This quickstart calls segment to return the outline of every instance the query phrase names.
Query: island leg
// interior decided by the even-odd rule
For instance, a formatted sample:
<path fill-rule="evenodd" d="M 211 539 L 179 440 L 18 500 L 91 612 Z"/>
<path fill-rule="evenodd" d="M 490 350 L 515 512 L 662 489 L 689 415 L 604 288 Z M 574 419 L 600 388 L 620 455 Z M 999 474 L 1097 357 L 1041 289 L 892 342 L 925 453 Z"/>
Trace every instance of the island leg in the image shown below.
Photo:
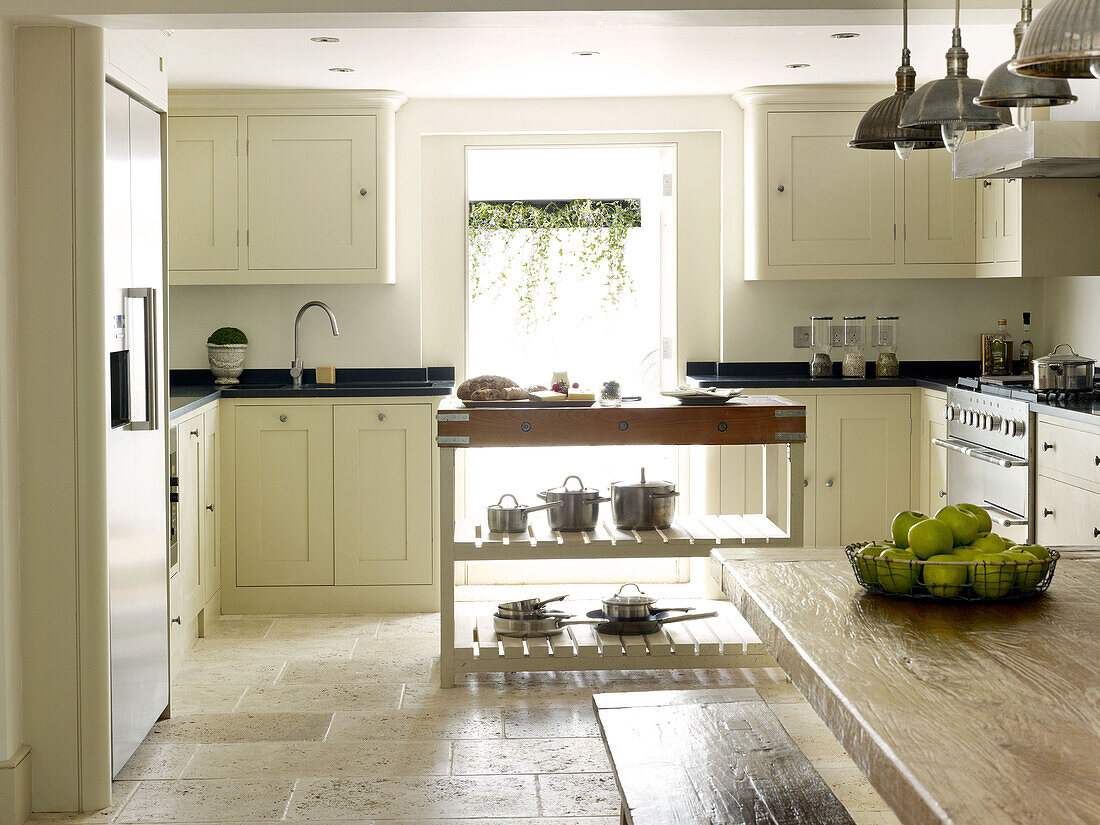
<path fill-rule="evenodd" d="M 801 442 L 793 442 L 788 445 L 789 453 L 788 506 L 788 539 L 791 547 L 804 547 L 804 521 L 805 511 L 804 504 L 805 490 L 804 486 L 805 480 L 804 458 L 805 444 Z"/>
<path fill-rule="evenodd" d="M 443 689 L 454 687 L 455 667 L 455 595 L 454 574 L 455 570 L 454 551 L 455 521 L 455 449 L 450 447 L 440 447 L 440 651 L 440 678 Z"/>

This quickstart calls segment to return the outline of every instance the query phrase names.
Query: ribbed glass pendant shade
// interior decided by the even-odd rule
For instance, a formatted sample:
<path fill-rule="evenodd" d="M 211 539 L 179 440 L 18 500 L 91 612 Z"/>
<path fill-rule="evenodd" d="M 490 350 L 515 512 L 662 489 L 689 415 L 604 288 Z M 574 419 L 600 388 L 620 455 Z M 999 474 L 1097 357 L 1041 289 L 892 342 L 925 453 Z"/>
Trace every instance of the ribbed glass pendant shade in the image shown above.
<path fill-rule="evenodd" d="M 903 39 L 902 62 L 896 72 L 896 90 L 894 94 L 877 102 L 871 106 L 862 118 L 852 139 L 848 144 L 852 148 L 880 150 L 897 150 L 904 160 L 913 149 L 931 149 L 944 147 L 939 128 L 911 129 L 902 128 L 899 124 L 902 110 L 914 91 L 916 74 L 910 63 L 910 54 L 907 44 L 907 0 L 903 1 Z"/>
<path fill-rule="evenodd" d="M 1009 67 L 1012 59 L 996 67 L 987 78 L 975 102 L 982 106 L 1003 107 L 1047 107 L 1069 104 L 1078 99 L 1071 91 L 1067 80 L 1060 78 L 1026 77 L 1013 73 Z M 1032 21 L 1031 0 L 1023 0 L 1021 8 L 1021 18 L 1014 28 L 1015 50 L 1013 60 L 1019 51 L 1023 39 Z"/>
<path fill-rule="evenodd" d="M 1085 78 L 1100 77 L 1097 70 L 1100 65 L 1100 0 L 1053 0 L 1036 15 L 1035 21 L 1029 26 L 1014 60 L 1010 62 L 1010 69 L 1017 74 L 1032 77 Z"/>

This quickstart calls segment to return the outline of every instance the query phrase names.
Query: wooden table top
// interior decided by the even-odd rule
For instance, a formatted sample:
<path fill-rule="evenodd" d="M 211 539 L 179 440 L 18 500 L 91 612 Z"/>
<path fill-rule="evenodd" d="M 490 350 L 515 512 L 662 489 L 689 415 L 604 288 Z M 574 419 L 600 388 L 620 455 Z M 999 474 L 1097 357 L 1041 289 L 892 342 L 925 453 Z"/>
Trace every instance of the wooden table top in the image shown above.
<path fill-rule="evenodd" d="M 976 825 L 1015 823 L 1042 825 L 1095 825 L 1100 822 L 1100 560 L 1062 557 L 1048 592 L 1028 601 L 981 605 L 892 599 L 868 593 L 858 586 L 847 561 L 738 561 L 727 564 L 728 594 L 775 658 L 905 824 Z"/>
<path fill-rule="evenodd" d="M 620 407 L 555 407 L 551 405 L 520 404 L 512 406 L 466 407 L 458 399 L 450 398 L 441 403 L 437 415 L 437 434 L 440 446 L 473 447 L 644 444 L 685 445 L 727 445 L 801 443 L 806 441 L 805 406 L 777 396 L 753 396 L 736 398 L 721 406 L 685 406 L 670 398 L 654 396 L 639 402 L 626 402 Z"/>

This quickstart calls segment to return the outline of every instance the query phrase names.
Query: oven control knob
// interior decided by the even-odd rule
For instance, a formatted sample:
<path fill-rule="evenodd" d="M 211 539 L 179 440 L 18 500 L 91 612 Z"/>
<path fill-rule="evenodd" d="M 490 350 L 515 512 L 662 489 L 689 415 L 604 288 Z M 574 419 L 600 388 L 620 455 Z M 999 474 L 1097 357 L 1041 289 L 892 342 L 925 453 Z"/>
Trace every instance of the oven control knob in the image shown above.
<path fill-rule="evenodd" d="M 956 411 L 954 404 L 944 404 L 944 418 L 948 421 L 954 420 Z"/>
<path fill-rule="evenodd" d="M 1015 422 L 1005 417 L 1001 423 L 1001 431 L 1003 435 L 1012 437 L 1015 432 Z"/>
<path fill-rule="evenodd" d="M 984 413 L 979 413 L 979 428 L 984 430 L 988 430 L 990 426 L 990 418 L 988 414 Z"/>
<path fill-rule="evenodd" d="M 989 420 L 987 429 L 992 432 L 996 432 L 1000 430 L 1002 422 L 1001 418 L 995 414 L 990 414 L 988 418 Z"/>
<path fill-rule="evenodd" d="M 1025 423 L 1022 421 L 1015 421 L 1015 435 L 1018 437 L 1025 437 Z"/>

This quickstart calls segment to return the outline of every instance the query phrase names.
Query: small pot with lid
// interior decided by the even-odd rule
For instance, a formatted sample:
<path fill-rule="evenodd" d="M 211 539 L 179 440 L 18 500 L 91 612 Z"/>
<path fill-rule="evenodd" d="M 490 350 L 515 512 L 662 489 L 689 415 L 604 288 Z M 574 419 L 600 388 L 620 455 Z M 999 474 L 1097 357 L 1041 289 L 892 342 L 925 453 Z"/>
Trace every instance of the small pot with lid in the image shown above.
<path fill-rule="evenodd" d="M 634 482 L 619 481 L 611 484 L 612 511 L 616 526 L 621 529 L 665 529 L 671 525 L 676 505 L 675 499 L 681 494 L 675 489 L 675 483 L 663 481 L 647 481 L 645 477 L 645 469 L 641 468 L 640 481 Z"/>
<path fill-rule="evenodd" d="M 528 526 L 528 513 L 540 510 L 551 510 L 561 505 L 555 503 L 551 503 L 532 506 L 521 505 L 513 494 L 508 493 L 502 495 L 496 504 L 487 506 L 487 526 L 491 532 L 515 533 L 526 531 Z M 505 499 L 511 499 L 511 506 L 504 506 Z"/>
<path fill-rule="evenodd" d="M 594 529 L 598 521 L 599 503 L 608 502 L 609 498 L 601 497 L 598 489 L 585 487 L 582 480 L 577 475 L 569 475 L 560 487 L 552 488 L 538 493 L 539 497 L 555 508 L 548 511 L 548 521 L 551 529 L 565 531 L 582 531 Z M 571 489 L 569 484 L 571 480 L 576 480 L 579 489 Z"/>
<path fill-rule="evenodd" d="M 1060 344 L 1048 355 L 1033 359 L 1034 388 L 1039 391 L 1092 391 L 1094 387 L 1094 370 L 1095 360 L 1078 355 L 1068 344 Z M 1064 346 L 1069 352 L 1059 352 Z"/>

